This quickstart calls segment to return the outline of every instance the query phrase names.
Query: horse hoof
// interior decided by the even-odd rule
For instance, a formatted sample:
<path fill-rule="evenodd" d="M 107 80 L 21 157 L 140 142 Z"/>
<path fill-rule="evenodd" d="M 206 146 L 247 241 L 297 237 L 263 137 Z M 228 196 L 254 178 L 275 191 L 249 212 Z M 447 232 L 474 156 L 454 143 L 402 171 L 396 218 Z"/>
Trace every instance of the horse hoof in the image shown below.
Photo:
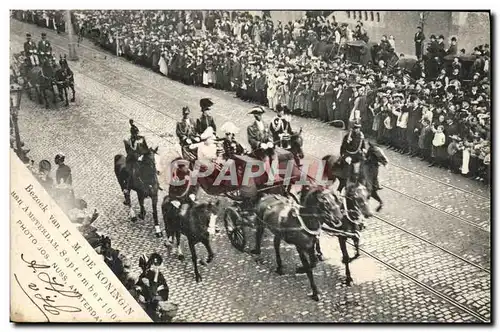
<path fill-rule="evenodd" d="M 202 281 L 202 279 L 201 275 L 197 275 L 196 278 L 196 282 L 198 283 Z"/>
<path fill-rule="evenodd" d="M 179 254 L 177 258 L 179 259 L 177 260 L 183 261 L 185 258 L 185 256 L 181 254 Z"/>
<path fill-rule="evenodd" d="M 283 271 L 282 267 L 278 267 L 276 270 L 276 273 L 279 275 L 283 275 Z"/>
<path fill-rule="evenodd" d="M 162 233 L 160 232 L 156 232 L 155 235 L 157 238 L 161 238 L 162 237 Z"/>
<path fill-rule="evenodd" d="M 207 261 L 207 264 L 211 263 L 214 259 L 214 256 L 210 256 L 208 257 L 206 263 Z"/>
<path fill-rule="evenodd" d="M 319 261 L 324 261 L 324 258 L 322 254 L 318 254 L 316 255 L 318 260 Z"/>
<path fill-rule="evenodd" d="M 144 214 L 140 214 L 138 215 L 139 219 L 144 220 L 144 216 L 145 218 Z"/>
<path fill-rule="evenodd" d="M 380 212 L 382 209 L 383 205 L 379 205 L 376 209 L 376 212 Z"/>
<path fill-rule="evenodd" d="M 200 265 L 205 266 L 207 265 L 207 262 L 204 261 L 206 260 L 200 259 L 199 262 Z"/>
<path fill-rule="evenodd" d="M 254 249 L 250 251 L 250 253 L 256 255 L 260 255 L 261 253 L 261 251 L 256 249 Z"/>
<path fill-rule="evenodd" d="M 307 272 L 306 268 L 302 266 L 303 267 L 300 267 L 296 268 L 296 273 L 298 274 L 302 274 Z"/>
<path fill-rule="evenodd" d="M 69 103 L 65 103 L 65 106 L 68 107 L 69 107 Z"/>
<path fill-rule="evenodd" d="M 73 98 L 69 101 L 74 102 L 75 102 L 75 98 Z"/>
<path fill-rule="evenodd" d="M 130 202 L 124 201 L 123 200 L 123 204 L 126 206 L 130 206 Z"/>
<path fill-rule="evenodd" d="M 137 221 L 137 217 L 132 217 L 131 220 L 132 222 L 136 222 Z"/>
<path fill-rule="evenodd" d="M 351 278 L 347 278 L 349 279 L 346 279 L 346 286 L 350 287 L 351 285 L 352 287 L 353 280 Z"/>
<path fill-rule="evenodd" d="M 312 294 L 311 297 L 314 301 L 319 301 L 320 299 L 319 295 L 317 294 Z"/>

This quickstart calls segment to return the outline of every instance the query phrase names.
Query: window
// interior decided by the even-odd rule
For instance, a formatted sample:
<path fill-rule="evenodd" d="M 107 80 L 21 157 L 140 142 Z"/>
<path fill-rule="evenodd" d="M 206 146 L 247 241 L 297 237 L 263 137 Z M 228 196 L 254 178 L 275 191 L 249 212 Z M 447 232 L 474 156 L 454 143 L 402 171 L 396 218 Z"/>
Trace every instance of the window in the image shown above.
<path fill-rule="evenodd" d="M 353 11 L 353 19 L 356 19 L 356 11 Z"/>
<path fill-rule="evenodd" d="M 349 18 L 350 20 L 351 16 L 351 15 L 350 11 L 346 11 L 348 19 Z"/>
<path fill-rule="evenodd" d="M 371 21 L 374 21 L 374 12 L 372 11 L 370 11 L 370 15 Z"/>
<path fill-rule="evenodd" d="M 368 19 L 368 13 L 369 12 L 365 11 L 364 12 L 365 21 L 369 20 Z"/>
<path fill-rule="evenodd" d="M 358 11 L 359 20 L 362 20 L 362 11 Z"/>
<path fill-rule="evenodd" d="M 376 14 L 377 22 L 380 22 L 380 15 L 378 11 Z"/>

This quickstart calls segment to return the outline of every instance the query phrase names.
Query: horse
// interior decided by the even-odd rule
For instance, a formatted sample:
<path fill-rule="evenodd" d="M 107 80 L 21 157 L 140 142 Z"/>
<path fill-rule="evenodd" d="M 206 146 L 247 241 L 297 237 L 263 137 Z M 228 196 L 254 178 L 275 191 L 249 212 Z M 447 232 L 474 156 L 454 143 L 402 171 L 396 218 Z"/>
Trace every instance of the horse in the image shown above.
<path fill-rule="evenodd" d="M 208 253 L 208 257 L 206 263 L 212 262 L 214 258 L 214 253 L 211 247 L 209 229 L 211 221 L 216 217 L 216 212 L 219 205 L 219 200 L 214 204 L 211 202 L 193 202 L 187 207 L 187 211 L 181 214 L 181 202 L 171 198 L 167 195 L 164 199 L 161 206 L 162 212 L 168 243 L 166 243 L 167 248 L 171 246 L 170 238 L 175 238 L 178 257 L 181 261 L 184 257 L 182 253 L 181 236 L 183 233 L 187 238 L 192 260 L 194 266 L 195 278 L 196 282 L 203 281 L 198 269 L 197 253 L 195 245 L 202 242 Z"/>
<path fill-rule="evenodd" d="M 313 277 L 312 270 L 317 264 L 315 249 L 320 233 L 321 227 L 324 222 L 335 223 L 343 217 L 340 208 L 341 204 L 331 190 L 318 188 L 309 192 L 304 199 L 303 206 L 298 205 L 295 199 L 277 195 L 264 195 L 258 202 L 255 210 L 256 214 L 256 244 L 251 253 L 259 255 L 261 251 L 261 243 L 265 227 L 269 229 L 274 235 L 274 246 L 277 264 L 276 272 L 281 275 L 283 271 L 280 253 L 280 244 L 282 240 L 295 246 L 303 266 L 296 269 L 296 273 L 306 273 L 312 290 L 311 298 L 319 302 L 319 293 Z"/>
<path fill-rule="evenodd" d="M 114 156 L 114 166 L 115 174 L 125 198 L 124 205 L 130 207 L 130 215 L 133 221 L 136 221 L 135 212 L 131 206 L 130 193 L 132 190 L 136 192 L 140 206 L 139 219 L 143 220 L 146 213 L 144 205 L 144 199 L 150 197 L 152 201 L 153 215 L 156 236 L 161 237 L 161 232 L 159 225 L 157 210 L 158 196 L 159 186 L 155 161 L 155 156 L 158 150 L 158 147 L 154 149 L 148 148 L 143 156 L 142 161 L 139 161 L 135 153 L 128 153 L 126 157 L 120 154 Z"/>
<path fill-rule="evenodd" d="M 378 170 L 380 164 L 386 166 L 389 162 L 382 149 L 374 144 L 369 143 L 369 148 L 360 166 L 359 182 L 365 186 L 369 193 L 369 198 L 372 197 L 380 203 L 376 210 L 378 212 L 383 208 L 383 202 L 378 194 Z M 327 155 L 321 159 L 325 162 L 325 174 L 328 180 L 334 181 L 338 178 L 339 182 L 338 191 L 342 191 L 342 189 L 346 187 L 349 175 L 349 168 L 351 165 L 346 164 L 339 156 L 333 155 Z"/>
<path fill-rule="evenodd" d="M 301 134 L 302 132 L 302 128 L 298 133 L 290 136 L 290 146 L 289 150 L 292 154 L 294 156 L 294 160 L 297 166 L 301 165 L 300 164 L 300 160 L 304 158 L 304 155 L 302 147 L 303 147 L 303 139 Z"/>
<path fill-rule="evenodd" d="M 70 69 L 66 59 L 66 54 L 63 58 L 61 57 L 59 62 L 60 66 L 56 71 L 55 75 L 56 79 L 56 84 L 58 89 L 60 100 L 63 101 L 65 100 L 65 105 L 69 107 L 68 92 L 69 87 L 72 91 L 72 95 L 71 102 L 75 102 L 75 98 L 74 77 L 73 73 Z M 65 97 L 63 99 L 63 92 Z"/>
<path fill-rule="evenodd" d="M 31 91 L 34 89 L 38 98 L 39 103 L 41 104 L 45 103 L 47 109 L 49 108 L 49 104 L 46 92 L 49 91 L 52 93 L 53 99 L 53 104 L 56 104 L 56 94 L 53 85 L 55 81 L 55 72 L 53 66 L 52 60 L 48 58 L 41 60 L 41 66 L 36 66 L 28 69 L 27 73 L 28 95 L 31 101 L 32 97 Z"/>

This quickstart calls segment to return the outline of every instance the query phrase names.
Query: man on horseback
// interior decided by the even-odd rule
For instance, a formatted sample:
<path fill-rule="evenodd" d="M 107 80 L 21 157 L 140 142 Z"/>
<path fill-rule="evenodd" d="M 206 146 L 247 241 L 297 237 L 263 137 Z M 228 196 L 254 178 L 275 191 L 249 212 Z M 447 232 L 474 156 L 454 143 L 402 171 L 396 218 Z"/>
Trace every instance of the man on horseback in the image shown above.
<path fill-rule="evenodd" d="M 278 146 L 285 149 L 290 149 L 290 136 L 294 134 L 291 128 L 290 122 L 286 119 L 284 117 L 285 112 L 283 107 L 280 103 L 276 106 L 277 116 L 271 121 L 269 129 L 275 143 Z"/>
<path fill-rule="evenodd" d="M 193 120 L 189 116 L 190 110 L 186 105 L 182 110 L 183 117 L 181 121 L 177 122 L 176 127 L 176 134 L 179 140 L 179 143 L 181 147 L 183 158 L 191 161 L 196 159 L 196 152 L 191 150 L 189 147 L 192 144 L 199 141 L 196 130 L 196 126 Z"/>
<path fill-rule="evenodd" d="M 27 32 L 26 36 L 27 40 L 24 44 L 24 51 L 25 55 L 29 60 L 29 65 L 32 67 L 41 65 L 38 56 L 38 52 L 37 47 L 34 41 L 31 40 L 31 34 Z"/>
<path fill-rule="evenodd" d="M 69 87 L 72 91 L 72 97 L 71 102 L 75 102 L 74 74 L 71 69 L 70 69 L 66 59 L 66 54 L 64 57 L 60 57 L 60 61 L 59 62 L 60 68 L 56 73 L 56 79 L 59 83 L 61 78 L 62 82 L 62 84 L 60 87 L 58 83 L 58 88 L 60 97 L 62 97 L 62 89 Z"/>
<path fill-rule="evenodd" d="M 200 105 L 202 113 L 202 115 L 198 120 L 197 118 L 196 126 L 196 130 L 199 135 L 201 135 L 209 126 L 213 128 L 214 133 L 215 133 L 217 128 L 216 127 L 214 120 L 212 116 L 210 116 L 210 107 L 213 106 L 213 102 L 208 98 L 204 98 L 200 99 Z"/>
<path fill-rule="evenodd" d="M 362 160 L 364 160 L 364 156 L 366 152 L 365 140 L 364 135 L 361 131 L 361 124 L 357 121 L 353 126 L 349 133 L 344 136 L 340 150 L 341 158 L 345 162 L 350 166 L 348 174 L 350 175 L 347 177 L 353 181 L 358 181 L 359 179 L 360 165 Z"/>
<path fill-rule="evenodd" d="M 46 38 L 46 33 L 42 31 L 41 35 L 41 39 L 38 44 L 38 49 L 40 60 L 43 61 L 43 59 L 52 57 L 52 47 L 50 43 Z"/>

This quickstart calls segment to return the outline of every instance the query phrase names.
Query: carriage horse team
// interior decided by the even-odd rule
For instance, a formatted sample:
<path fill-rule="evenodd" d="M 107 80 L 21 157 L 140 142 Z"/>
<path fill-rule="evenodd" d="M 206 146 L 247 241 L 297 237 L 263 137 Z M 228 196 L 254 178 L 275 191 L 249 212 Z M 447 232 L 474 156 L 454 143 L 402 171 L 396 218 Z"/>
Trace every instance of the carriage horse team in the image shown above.
<path fill-rule="evenodd" d="M 57 61 L 50 42 L 47 38 L 46 33 L 42 32 L 41 39 L 37 44 L 32 38 L 31 34 L 27 32 L 23 52 L 14 55 L 14 61 L 11 66 L 11 80 L 21 85 L 23 89 L 27 92 L 30 99 L 35 98 L 40 104 L 44 104 L 47 109 L 50 107 L 49 96 L 52 97 L 52 104 L 57 105 L 57 97 L 68 106 L 70 101 L 75 103 L 75 98 L 74 75 L 68 64 L 66 55 L 60 55 Z M 71 90 L 72 94 L 71 99 L 68 98 L 68 90 Z"/>
<path fill-rule="evenodd" d="M 256 231 L 255 248 L 249 252 L 259 255 L 263 233 L 266 228 L 273 234 L 277 265 L 276 273 L 283 273 L 279 244 L 283 241 L 295 246 L 302 263 L 297 272 L 306 273 L 311 285 L 313 300 L 319 300 L 319 292 L 314 282 L 312 270 L 322 258 L 319 237 L 322 230 L 338 237 L 348 286 L 352 281 L 348 263 L 359 256 L 359 232 L 364 226 L 363 220 L 372 216 L 368 201 L 372 197 L 379 202 L 378 212 L 383 204 L 379 196 L 378 169 L 380 165 L 387 165 L 388 161 L 382 150 L 374 144 L 366 142 L 359 123 L 355 122 L 343 139 L 339 154 L 330 154 L 322 158 L 323 176 L 322 180 L 339 181 L 339 186 L 335 189 L 321 181 L 310 178 L 306 185 L 301 183 L 301 189 L 297 194 L 291 191 L 292 185 L 282 185 L 279 191 L 270 190 L 276 187 L 239 184 L 239 197 L 232 196 L 222 190 L 216 194 L 225 193 L 227 197 L 234 198 L 233 204 L 225 210 L 224 221 L 231 243 L 241 250 L 241 233 L 229 229 L 227 220 L 245 220 L 249 220 Z M 287 107 L 276 106 L 277 114 L 267 126 L 261 117 L 265 112 L 262 107 L 255 107 L 248 113 L 254 117 L 253 123 L 247 127 L 249 152 L 235 139 L 239 129 L 231 122 L 224 123 L 219 130 L 224 137 L 217 137 L 217 126 L 210 112 L 214 104 L 209 98 L 202 98 L 200 102 L 201 116 L 195 120 L 190 117 L 191 111 L 187 106 L 182 109 L 182 118 L 176 125 L 176 133 L 181 149 L 180 156 L 172 161 L 168 170 L 171 181 L 168 191 L 160 205 L 167 238 L 165 245 L 171 249 L 175 239 L 179 259 L 183 259 L 181 235 L 187 238 L 194 268 L 196 281 L 201 281 L 195 245 L 200 242 L 207 248 L 208 258 L 205 263 L 210 263 L 215 256 L 210 243 L 211 236 L 217 228 L 216 223 L 220 199 L 214 203 L 200 198 L 200 187 L 210 194 L 213 186 L 192 180 L 201 171 L 200 167 L 213 165 L 216 171 L 222 171 L 224 163 L 258 161 L 270 166 L 275 161 L 294 162 L 294 171 L 302 172 L 302 130 L 293 131 Z M 31 100 L 33 91 L 40 102 L 49 107 L 47 92 L 51 93 L 55 105 L 57 96 L 68 105 L 68 89 L 72 90 L 71 102 L 75 101 L 74 78 L 64 55 L 57 62 L 45 33 L 42 33 L 40 43 L 36 44 L 28 33 L 22 54 L 16 55 L 10 74 L 28 93 Z M 149 147 L 145 137 L 141 135 L 134 121 L 130 120 L 130 137 L 124 140 L 125 154 L 114 155 L 114 170 L 125 199 L 123 203 L 129 207 L 132 220 L 137 219 L 131 204 L 131 192 L 136 192 L 140 206 L 139 219 L 145 219 L 144 199 L 151 198 L 153 215 L 156 237 L 163 237 L 159 223 L 157 211 L 160 187 L 155 156 L 159 154 L 158 149 Z M 349 238 L 353 240 L 356 252 L 354 257 L 349 256 L 346 243 Z M 240 180 L 245 168 L 239 167 L 237 172 Z M 173 179 L 181 184 L 172 185 Z"/>

